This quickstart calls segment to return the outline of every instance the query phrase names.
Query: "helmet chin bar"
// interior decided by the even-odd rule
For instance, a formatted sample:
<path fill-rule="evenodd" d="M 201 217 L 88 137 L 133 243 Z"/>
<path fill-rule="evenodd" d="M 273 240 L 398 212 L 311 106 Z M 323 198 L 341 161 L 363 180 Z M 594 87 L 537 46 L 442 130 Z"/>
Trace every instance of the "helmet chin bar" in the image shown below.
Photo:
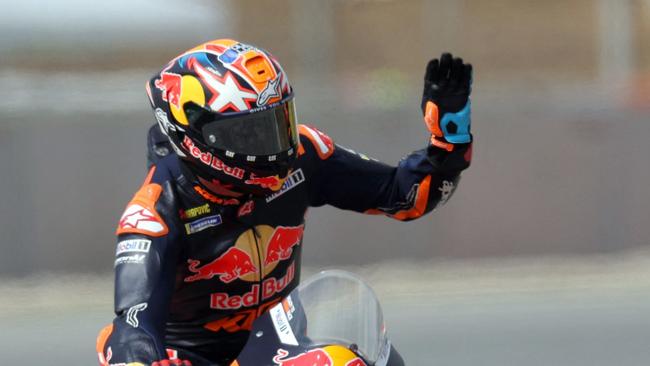
<path fill-rule="evenodd" d="M 203 163 L 189 156 L 180 160 L 183 173 L 187 178 L 196 184 L 220 197 L 229 198 L 249 194 L 260 196 L 272 194 L 279 190 L 290 172 L 294 159 L 273 162 L 271 166 L 260 167 L 242 166 L 237 165 L 237 171 L 233 170 L 228 170 L 216 169 Z M 234 172 L 238 172 L 235 176 Z"/>

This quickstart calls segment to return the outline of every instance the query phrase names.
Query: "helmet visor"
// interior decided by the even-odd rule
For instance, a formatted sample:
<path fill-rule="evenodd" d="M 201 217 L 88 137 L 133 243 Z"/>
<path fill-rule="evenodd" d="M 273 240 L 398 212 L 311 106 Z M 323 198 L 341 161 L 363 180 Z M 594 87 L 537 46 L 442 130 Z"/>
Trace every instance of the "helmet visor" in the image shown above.
<path fill-rule="evenodd" d="M 207 122 L 201 126 L 201 131 L 205 143 L 212 147 L 240 154 L 257 156 L 278 154 L 291 148 L 297 146 L 298 140 L 295 111 L 293 100 L 290 100 L 273 108 L 266 110 Z"/>

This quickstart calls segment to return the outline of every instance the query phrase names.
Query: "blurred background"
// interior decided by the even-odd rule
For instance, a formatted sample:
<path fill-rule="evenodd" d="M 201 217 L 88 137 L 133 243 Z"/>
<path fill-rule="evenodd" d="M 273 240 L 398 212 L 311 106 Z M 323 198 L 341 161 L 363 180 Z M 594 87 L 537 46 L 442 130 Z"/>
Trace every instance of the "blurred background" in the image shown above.
<path fill-rule="evenodd" d="M 448 205 L 410 224 L 345 212 L 328 207 L 309 210 L 305 240 L 303 276 L 322 268 L 343 267 L 362 274 L 378 292 L 394 342 L 409 365 L 647 365 L 650 360 L 650 193 L 650 144 L 650 0 L 519 1 L 515 0 L 220 0 L 118 0 L 93 3 L 77 0 L 0 2 L 0 250 L 0 352 L 6 360 L 23 360 L 22 364 L 93 365 L 96 331 L 112 319 L 112 269 L 115 241 L 113 234 L 121 212 L 145 176 L 146 130 L 154 121 L 144 90 L 144 82 L 175 56 L 201 42 L 217 38 L 234 38 L 270 50 L 281 62 L 295 88 L 299 120 L 318 126 L 338 143 L 392 164 L 411 151 L 425 146 L 427 137 L 419 107 L 425 62 L 447 50 L 475 64 L 473 103 L 474 161 Z"/>

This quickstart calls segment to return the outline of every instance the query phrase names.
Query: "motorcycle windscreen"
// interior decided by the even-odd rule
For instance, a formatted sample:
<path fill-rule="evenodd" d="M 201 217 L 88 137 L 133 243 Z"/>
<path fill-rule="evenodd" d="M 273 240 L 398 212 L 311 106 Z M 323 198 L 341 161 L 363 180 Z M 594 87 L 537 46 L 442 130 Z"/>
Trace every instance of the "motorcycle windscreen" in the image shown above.
<path fill-rule="evenodd" d="M 209 146 L 243 155 L 260 156 L 277 154 L 288 150 L 293 147 L 297 146 L 298 138 L 294 104 L 292 100 L 271 109 L 263 111 L 235 116 L 216 120 L 203 124 L 201 130 L 204 140 Z"/>
<path fill-rule="evenodd" d="M 295 313 L 304 313 L 304 316 L 296 316 L 290 322 L 292 327 L 300 339 L 307 340 L 314 345 L 341 344 L 362 355 L 367 361 L 377 365 L 385 365 L 390 351 L 390 344 L 386 334 L 381 307 L 372 289 L 358 277 L 351 273 L 339 270 L 328 270 L 313 276 L 306 281 L 290 295 L 299 310 Z"/>

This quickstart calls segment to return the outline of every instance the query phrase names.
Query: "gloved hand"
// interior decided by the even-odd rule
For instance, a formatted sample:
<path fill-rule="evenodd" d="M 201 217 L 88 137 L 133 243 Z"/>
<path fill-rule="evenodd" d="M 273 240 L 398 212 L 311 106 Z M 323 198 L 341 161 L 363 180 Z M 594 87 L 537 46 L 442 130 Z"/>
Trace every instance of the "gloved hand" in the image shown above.
<path fill-rule="evenodd" d="M 453 151 L 456 144 L 466 144 L 472 141 L 470 130 L 471 120 L 469 96 L 471 92 L 472 74 L 472 65 L 464 63 L 461 58 L 454 58 L 450 53 L 445 53 L 438 59 L 433 59 L 428 63 L 424 80 L 424 88 L 421 106 L 424 116 L 425 123 L 432 135 L 431 144 L 448 151 Z"/>

